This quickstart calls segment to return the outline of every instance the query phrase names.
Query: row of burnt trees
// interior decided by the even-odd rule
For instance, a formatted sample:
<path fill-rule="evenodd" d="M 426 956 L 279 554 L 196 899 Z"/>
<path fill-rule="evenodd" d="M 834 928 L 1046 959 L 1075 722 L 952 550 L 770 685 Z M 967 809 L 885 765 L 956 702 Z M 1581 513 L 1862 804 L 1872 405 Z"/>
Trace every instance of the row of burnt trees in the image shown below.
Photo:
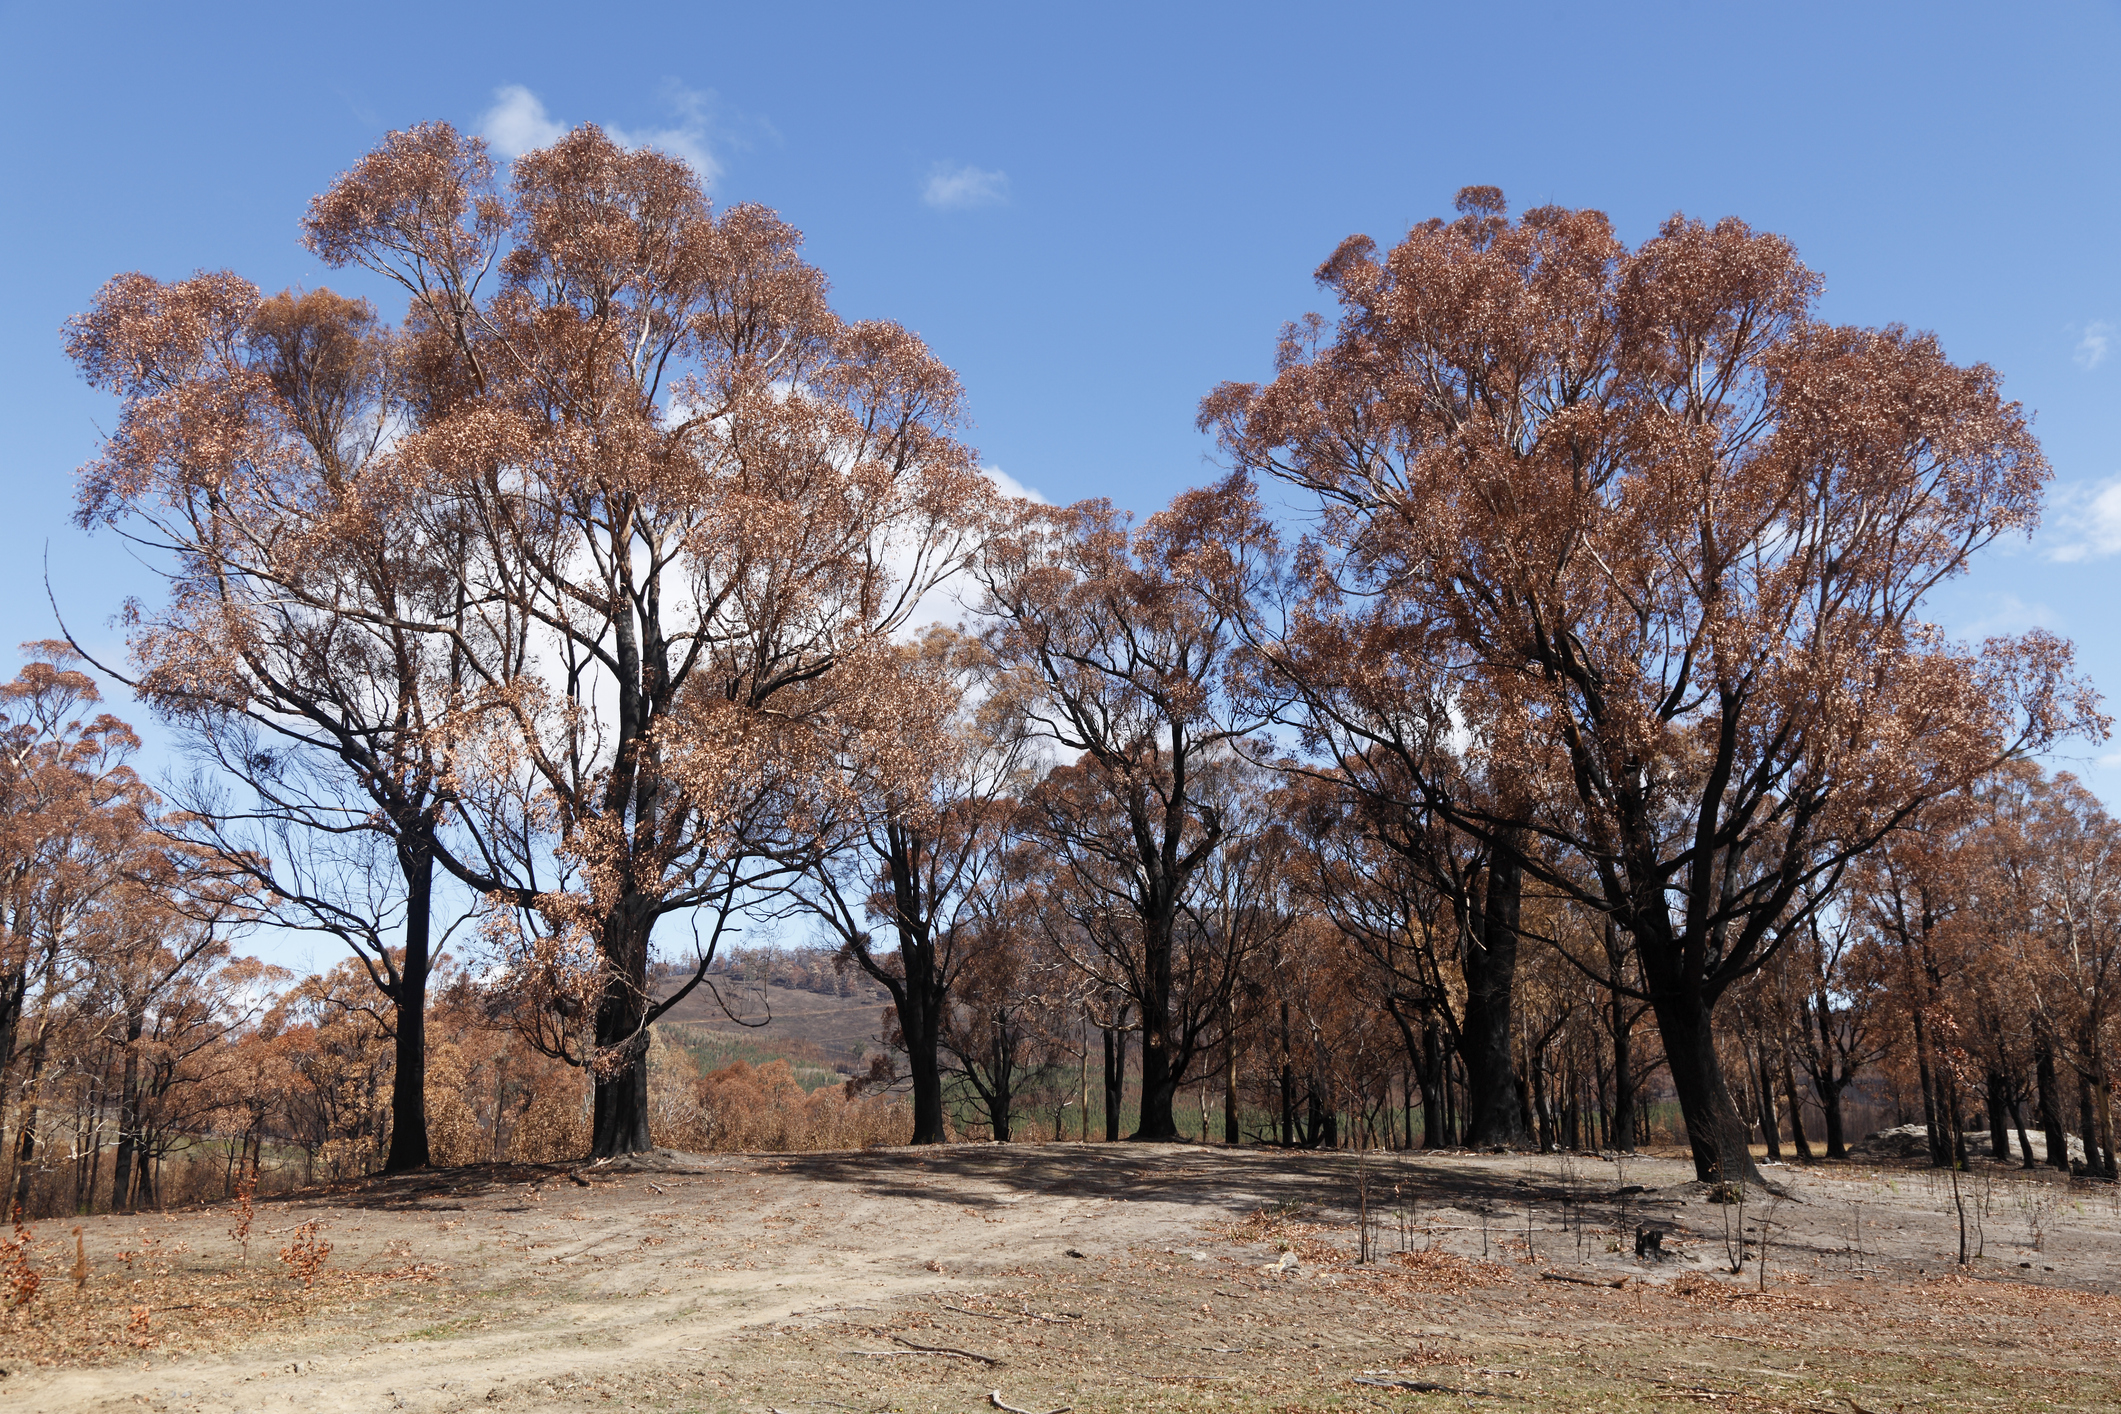
<path fill-rule="evenodd" d="M 70 350 L 89 380 L 121 398 L 117 430 L 83 476 L 80 514 L 170 554 L 170 596 L 134 619 L 132 681 L 210 767 L 184 799 L 198 844 L 288 924 L 352 945 L 395 1020 L 393 1168 L 428 1161 L 423 1075 L 437 885 L 469 900 L 530 1038 L 593 1073 L 596 1154 L 648 1146 L 647 1027 L 701 981 L 737 919 L 807 912 L 891 995 L 911 1069 L 917 1140 L 942 1137 L 939 1048 L 956 975 L 1026 931 L 1139 1028 L 1143 1138 L 1170 1137 L 1177 1092 L 1226 1026 L 1241 968 L 1305 910 L 1261 903 L 1297 886 L 1268 856 L 1251 776 L 1273 772 L 1318 859 L 1308 907 L 1392 981 L 1386 1008 L 1464 1069 L 1464 1138 L 1525 1140 L 1513 994 L 1529 896 L 1595 924 L 1543 942 L 1654 1026 L 1703 1176 L 1751 1168 L 1713 1022 L 1721 1002 L 1826 910 L 1851 865 L 2015 754 L 2106 725 L 2051 636 L 1955 646 L 1917 618 L 1924 596 L 1989 540 L 2035 524 L 2047 466 L 1990 369 L 1952 366 L 1930 338 L 1819 324 L 1816 280 L 1780 238 L 1677 219 L 1631 251 L 1598 212 L 1540 209 L 1513 223 L 1486 187 L 1388 252 L 1352 239 L 1318 272 L 1343 316 L 1290 326 L 1270 385 L 1224 385 L 1202 405 L 1233 471 L 1137 526 L 1102 502 L 1060 511 L 999 497 L 962 440 L 956 378 L 897 325 L 840 320 L 787 225 L 749 205 L 714 213 L 684 164 L 580 128 L 499 176 L 480 142 L 438 123 L 391 135 L 313 203 L 302 230 L 312 252 L 407 296 L 402 324 L 330 292 L 269 296 L 234 275 L 119 276 L 70 327 Z M 1253 478 L 1299 495 L 1313 533 L 1287 544 Z M 949 585 L 972 625 L 911 640 Z M 681 986 L 650 994 L 656 942 L 690 969 Z"/>
<path fill-rule="evenodd" d="M 1186 984 L 1174 1007 L 1178 1030 L 1194 1037 L 1180 1084 L 1228 1142 L 1629 1149 L 1650 1138 L 1645 1100 L 1673 1093 L 1633 962 L 1600 916 L 1536 886 L 1521 897 L 1500 1057 L 1466 1025 L 1476 982 L 1494 967 L 1481 957 L 1483 880 L 1458 894 L 1395 874 L 1361 834 L 1340 829 L 1349 800 L 1286 773 L 1254 772 L 1205 907 L 1185 909 L 1174 941 Z M 1889 848 L 1872 851 L 1718 1008 L 1719 1063 L 1747 1129 L 1773 1156 L 1845 1158 L 1872 1120 L 1926 1122 L 1936 1163 L 1965 1163 L 1969 1132 L 1987 1130 L 1987 1154 L 2067 1169 L 2080 1143 L 2084 1170 L 2109 1175 L 2114 1103 L 2106 1058 L 2121 1035 L 2110 981 L 2121 956 L 2121 896 L 2110 866 L 2121 828 L 2073 779 L 2015 764 L 1921 815 Z M 1066 1134 L 1065 1110 L 1090 1107 L 1093 1073 L 1103 1093 L 1107 1137 L 1118 1138 L 1122 1080 L 1139 1004 L 1127 974 L 1088 965 L 1052 927 L 1069 885 L 1031 810 L 1020 817 L 1013 886 L 1027 906 L 1017 923 L 980 938 L 951 987 L 939 1036 L 939 1067 L 974 1116 L 1005 1139 L 1032 1114 Z M 1251 919 L 1243 937 L 1221 933 L 1221 921 L 1240 911 Z M 1486 1084 L 1503 1091 L 1502 1113 L 1477 1105 Z"/>

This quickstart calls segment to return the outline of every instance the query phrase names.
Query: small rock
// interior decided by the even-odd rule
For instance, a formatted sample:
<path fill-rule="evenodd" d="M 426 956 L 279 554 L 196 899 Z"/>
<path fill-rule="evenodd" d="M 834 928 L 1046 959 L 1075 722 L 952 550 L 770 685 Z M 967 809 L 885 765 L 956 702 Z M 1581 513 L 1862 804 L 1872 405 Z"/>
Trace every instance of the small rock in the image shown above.
<path fill-rule="evenodd" d="M 1069 1248 L 1064 1250 L 1064 1255 L 1071 1258 L 1085 1258 L 1086 1254 L 1074 1248 Z"/>

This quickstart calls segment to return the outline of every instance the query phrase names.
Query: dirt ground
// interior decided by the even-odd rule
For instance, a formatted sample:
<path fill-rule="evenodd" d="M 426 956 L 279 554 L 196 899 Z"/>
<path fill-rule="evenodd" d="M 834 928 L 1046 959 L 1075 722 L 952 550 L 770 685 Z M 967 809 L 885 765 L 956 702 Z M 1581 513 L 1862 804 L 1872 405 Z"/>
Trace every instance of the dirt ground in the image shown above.
<path fill-rule="evenodd" d="M 43 1283 L 26 1304 L 0 1315 L 0 1408 L 11 1410 L 922 1410 L 1218 1410 L 1471 1408 L 1826 1410 L 2121 1409 L 2121 1189 L 1984 1167 L 1961 1180 L 1977 1259 L 1957 1266 L 1959 1224 L 1949 1174 L 1839 1165 L 1768 1171 L 1790 1196 L 1721 1205 L 1672 1157 L 1307 1154 L 1178 1146 L 1054 1144 L 715 1158 L 654 1154 L 634 1168 L 463 1168 L 260 1202 L 242 1262 L 228 1207 L 105 1220 L 35 1226 L 29 1262 Z M 306 1235 L 331 1245 L 306 1288 L 291 1258 Z M 1642 1228 L 1659 1234 L 1666 1258 L 1636 1257 Z M 1374 1261 L 1358 1261 L 1363 1208 L 1369 1209 Z M 1764 1289 L 1757 1238 L 1767 1224 Z M 1754 1239 L 1739 1274 L 1730 1255 Z"/>

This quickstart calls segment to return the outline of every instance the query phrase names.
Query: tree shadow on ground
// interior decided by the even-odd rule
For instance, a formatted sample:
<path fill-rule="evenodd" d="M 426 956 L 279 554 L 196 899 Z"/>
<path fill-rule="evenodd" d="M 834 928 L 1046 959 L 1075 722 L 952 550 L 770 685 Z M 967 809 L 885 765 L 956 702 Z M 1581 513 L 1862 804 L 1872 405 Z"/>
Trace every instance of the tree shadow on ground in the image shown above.
<path fill-rule="evenodd" d="M 690 1154 L 664 1150 L 600 1163 L 484 1164 L 378 1176 L 259 1197 L 260 1204 L 324 1204 L 360 1210 L 447 1211 L 512 1190 L 566 1191 L 578 1183 L 693 1174 L 767 1174 L 857 1190 L 864 1196 L 915 1199 L 989 1212 L 1031 1196 L 1176 1204 L 1236 1215 L 1262 1209 L 1334 1223 L 1354 1221 L 1367 1183 L 1373 1211 L 1397 1202 L 1472 1213 L 1622 1204 L 1611 1164 L 1585 1156 L 1571 1170 L 1556 1157 L 1459 1151 L 1331 1151 L 1122 1141 L 1114 1143 L 971 1143 L 812 1153 Z M 1676 1205 L 1674 1197 L 1643 1191 L 1625 1195 L 1624 1206 L 1647 1217 Z"/>

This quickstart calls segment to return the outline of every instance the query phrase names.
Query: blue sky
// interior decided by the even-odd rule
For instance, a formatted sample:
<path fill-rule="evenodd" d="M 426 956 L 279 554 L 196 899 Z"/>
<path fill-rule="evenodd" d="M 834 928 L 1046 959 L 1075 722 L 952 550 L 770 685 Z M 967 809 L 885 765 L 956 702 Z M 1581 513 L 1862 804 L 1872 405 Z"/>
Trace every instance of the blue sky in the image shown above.
<path fill-rule="evenodd" d="M 1989 361 L 2030 408 L 2058 476 L 2047 526 L 2033 543 L 2001 547 L 1937 601 L 1936 617 L 1962 636 L 2044 625 L 2073 638 L 2096 681 L 2121 692 L 2121 116 L 2121 11 L 2114 3 L 1955 5 L 969 6 L 67 6 L 0 3 L 0 183 L 0 483 L 0 615 L 10 643 L 51 633 L 42 563 L 71 622 L 105 647 L 122 597 L 156 588 L 117 540 L 70 526 L 73 477 L 111 413 L 62 359 L 58 327 L 111 273 L 230 266 L 267 287 L 332 282 L 294 239 L 304 202 L 391 128 L 437 118 L 519 139 L 587 119 L 688 156 L 710 173 L 717 201 L 763 201 L 802 229 L 845 314 L 896 319 L 919 331 L 963 376 L 984 459 L 1057 501 L 1102 494 L 1144 513 L 1215 472 L 1192 410 L 1216 381 L 1262 376 L 1279 323 L 1322 304 L 1308 274 L 1350 232 L 1390 239 L 1473 182 L 1503 186 L 1516 210 L 1547 201 L 1606 209 L 1634 242 L 1675 209 L 1784 233 L 1828 280 L 1827 317 L 1936 330 L 1954 359 Z M 2121 750 L 2075 746 L 2069 762 L 2111 801 L 2121 800 Z"/>

